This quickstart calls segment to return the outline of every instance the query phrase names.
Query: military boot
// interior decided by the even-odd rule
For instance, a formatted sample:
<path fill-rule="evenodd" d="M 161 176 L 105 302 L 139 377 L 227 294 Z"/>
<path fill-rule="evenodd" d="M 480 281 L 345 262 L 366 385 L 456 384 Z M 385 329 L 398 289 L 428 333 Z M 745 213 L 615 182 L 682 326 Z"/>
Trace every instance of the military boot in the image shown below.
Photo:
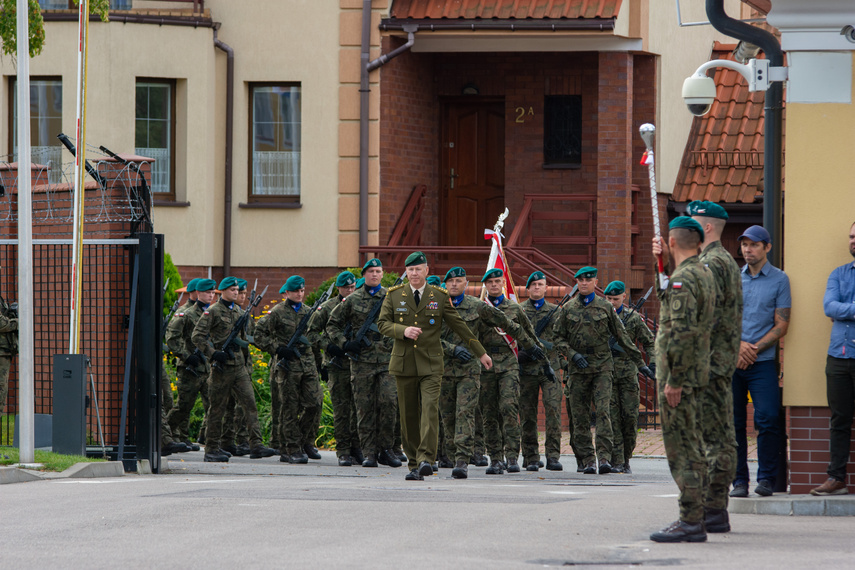
<path fill-rule="evenodd" d="M 729 517 L 727 509 L 716 509 L 704 507 L 704 525 L 708 533 L 723 533 L 730 532 L 731 528 L 729 521 Z"/>
<path fill-rule="evenodd" d="M 546 469 L 552 471 L 563 471 L 563 466 L 557 459 L 551 458 L 547 458 L 546 465 Z"/>
<path fill-rule="evenodd" d="M 490 466 L 486 469 L 485 474 L 489 475 L 494 474 L 503 474 L 504 470 L 502 462 L 496 460 L 492 460 Z"/>
<path fill-rule="evenodd" d="M 606 474 L 611 473 L 612 467 L 609 461 L 605 459 L 599 459 L 599 474 Z"/>
<path fill-rule="evenodd" d="M 452 471 L 452 477 L 456 479 L 466 479 L 468 476 L 468 469 L 467 462 L 462 460 L 458 460 L 455 466 Z"/>
<path fill-rule="evenodd" d="M 392 448 L 392 453 L 397 459 L 403 463 L 408 461 L 407 457 L 402 450 L 400 446 L 396 446 Z"/>
<path fill-rule="evenodd" d="M 320 460 L 321 456 L 317 448 L 309 444 L 303 445 L 303 450 L 306 454 L 309 459 Z"/>
<path fill-rule="evenodd" d="M 535 472 L 539 471 L 540 466 L 538 461 L 530 461 L 526 467 L 526 470 L 530 472 Z"/>
<path fill-rule="evenodd" d="M 454 468 L 455 464 L 445 455 L 443 455 L 438 458 L 438 464 L 439 468 Z"/>
<path fill-rule="evenodd" d="M 402 462 L 395 456 L 393 451 L 389 450 L 382 450 L 377 459 L 378 463 L 394 468 L 402 467 Z"/>
<path fill-rule="evenodd" d="M 260 445 L 253 448 L 250 452 L 250 458 L 255 459 L 264 458 L 273 456 L 275 453 L 274 449 Z"/>
<path fill-rule="evenodd" d="M 356 464 L 361 464 L 364 462 L 365 458 L 362 451 L 359 447 L 352 447 L 350 451 L 350 455 L 355 465 Z"/>
<path fill-rule="evenodd" d="M 353 465 L 353 461 L 351 457 L 347 455 L 343 455 L 339 457 L 338 458 L 338 465 L 341 466 L 351 466 Z"/>
<path fill-rule="evenodd" d="M 241 456 L 250 455 L 252 451 L 248 443 L 243 443 L 236 446 L 236 451 L 232 454 L 235 456 Z"/>
<path fill-rule="evenodd" d="M 200 445 L 192 442 L 188 440 L 183 441 L 183 442 L 186 446 L 190 447 L 192 451 L 200 451 Z"/>
<path fill-rule="evenodd" d="M 516 458 L 511 458 L 507 460 L 507 473 L 519 473 L 521 470 Z"/>
<path fill-rule="evenodd" d="M 367 455 L 362 463 L 362 466 L 368 468 L 374 468 L 378 467 L 378 462 L 374 453 Z"/>
<path fill-rule="evenodd" d="M 596 474 L 597 470 L 597 466 L 595 461 L 590 461 L 584 467 L 582 472 L 585 474 Z"/>
<path fill-rule="evenodd" d="M 236 456 L 237 454 L 237 450 L 236 445 L 232 444 L 230 445 L 222 446 L 221 451 L 227 452 L 230 456 Z"/>
<path fill-rule="evenodd" d="M 171 442 L 161 447 L 161 456 L 168 456 L 174 453 L 181 453 L 191 451 L 184 443 L 180 442 Z"/>
<path fill-rule="evenodd" d="M 208 452 L 207 449 L 204 458 L 204 462 L 229 462 L 229 457 L 220 451 L 215 449 Z"/>
<path fill-rule="evenodd" d="M 622 471 L 626 474 L 632 474 L 632 470 L 631 470 L 629 462 L 628 461 L 624 463 L 623 467 L 624 471 Z"/>
<path fill-rule="evenodd" d="M 695 523 L 690 523 L 678 520 L 667 527 L 650 535 L 651 540 L 657 542 L 705 542 L 707 539 L 707 534 L 703 522 Z"/>
<path fill-rule="evenodd" d="M 308 464 L 308 456 L 300 450 L 296 451 L 288 455 L 288 462 L 294 464 Z"/>
<path fill-rule="evenodd" d="M 488 464 L 487 458 L 483 454 L 479 452 L 475 452 L 473 459 L 473 465 L 480 467 L 486 467 Z"/>

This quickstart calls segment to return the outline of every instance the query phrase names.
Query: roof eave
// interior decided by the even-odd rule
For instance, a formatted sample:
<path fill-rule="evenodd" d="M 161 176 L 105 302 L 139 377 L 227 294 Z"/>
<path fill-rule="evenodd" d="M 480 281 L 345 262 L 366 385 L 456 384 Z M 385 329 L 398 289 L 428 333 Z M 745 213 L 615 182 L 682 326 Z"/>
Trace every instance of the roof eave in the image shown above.
<path fill-rule="evenodd" d="M 458 19 L 451 20 L 435 19 L 408 19 L 389 18 L 382 20 L 379 27 L 383 31 L 403 31 L 405 26 L 410 27 L 416 25 L 416 31 L 468 31 L 491 30 L 518 31 L 573 31 L 578 30 L 612 32 L 615 27 L 615 18 L 591 19 Z"/>

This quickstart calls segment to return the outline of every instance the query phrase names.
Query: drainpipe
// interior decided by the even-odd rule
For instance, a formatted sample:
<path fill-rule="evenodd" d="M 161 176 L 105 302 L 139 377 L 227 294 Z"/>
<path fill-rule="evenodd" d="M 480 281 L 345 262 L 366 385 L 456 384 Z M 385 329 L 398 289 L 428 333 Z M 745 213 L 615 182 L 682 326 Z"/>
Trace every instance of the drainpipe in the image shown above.
<path fill-rule="evenodd" d="M 227 44 L 218 39 L 217 34 L 222 23 L 214 23 L 214 46 L 226 53 L 227 59 L 227 73 L 225 152 L 224 219 L 223 242 L 223 277 L 228 276 L 231 272 L 231 237 L 232 215 L 232 169 L 233 147 L 234 97 L 234 50 Z"/>
<path fill-rule="evenodd" d="M 414 43 L 414 33 L 419 29 L 417 25 L 407 26 L 408 42 L 388 54 L 382 55 L 374 61 L 370 61 L 371 7 L 371 0 L 363 0 L 360 72 L 359 166 L 359 241 L 360 247 L 367 245 L 368 229 L 368 202 L 369 128 L 369 96 L 370 92 L 369 73 L 411 48 Z"/>
<path fill-rule="evenodd" d="M 782 211 L 782 150 L 783 128 L 782 118 L 783 104 L 783 82 L 773 81 L 766 92 L 764 107 L 765 118 L 764 139 L 764 180 L 763 225 L 771 235 L 773 246 L 769 260 L 774 266 L 782 268 L 782 233 L 781 229 Z M 737 39 L 749 42 L 761 48 L 773 67 L 781 67 L 784 63 L 783 53 L 780 44 L 773 34 L 765 30 L 728 17 L 724 10 L 723 0 L 706 0 L 706 12 L 709 20 L 716 30 Z"/>

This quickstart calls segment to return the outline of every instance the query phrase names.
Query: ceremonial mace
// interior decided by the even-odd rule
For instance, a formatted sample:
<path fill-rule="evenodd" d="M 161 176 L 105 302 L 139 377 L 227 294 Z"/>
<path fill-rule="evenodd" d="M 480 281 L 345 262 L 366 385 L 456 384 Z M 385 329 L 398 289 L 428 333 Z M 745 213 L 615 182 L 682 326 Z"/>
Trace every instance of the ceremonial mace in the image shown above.
<path fill-rule="evenodd" d="M 639 131 L 640 135 L 644 142 L 646 147 L 646 153 L 645 162 L 648 166 L 649 182 L 650 188 L 654 231 L 655 235 L 661 239 L 661 235 L 655 175 L 654 152 L 654 147 L 655 125 L 646 123 L 640 126 Z M 668 279 L 664 272 L 664 265 L 661 253 L 657 258 L 659 282 L 660 289 L 664 289 L 667 287 Z"/>

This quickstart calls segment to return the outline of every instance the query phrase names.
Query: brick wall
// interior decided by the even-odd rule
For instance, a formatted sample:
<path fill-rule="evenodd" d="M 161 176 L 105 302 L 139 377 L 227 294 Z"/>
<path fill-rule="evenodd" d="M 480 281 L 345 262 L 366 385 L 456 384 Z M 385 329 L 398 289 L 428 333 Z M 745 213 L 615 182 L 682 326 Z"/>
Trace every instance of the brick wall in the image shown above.
<path fill-rule="evenodd" d="M 826 471 L 830 457 L 829 450 L 829 426 L 830 410 L 825 407 L 795 407 L 789 407 L 790 419 L 789 439 L 790 447 L 790 492 L 794 494 L 808 493 L 811 489 L 823 483 L 828 477 Z M 855 470 L 849 469 L 846 482 L 849 487 L 855 485 Z M 850 453 L 849 464 L 855 462 L 855 455 Z"/>

